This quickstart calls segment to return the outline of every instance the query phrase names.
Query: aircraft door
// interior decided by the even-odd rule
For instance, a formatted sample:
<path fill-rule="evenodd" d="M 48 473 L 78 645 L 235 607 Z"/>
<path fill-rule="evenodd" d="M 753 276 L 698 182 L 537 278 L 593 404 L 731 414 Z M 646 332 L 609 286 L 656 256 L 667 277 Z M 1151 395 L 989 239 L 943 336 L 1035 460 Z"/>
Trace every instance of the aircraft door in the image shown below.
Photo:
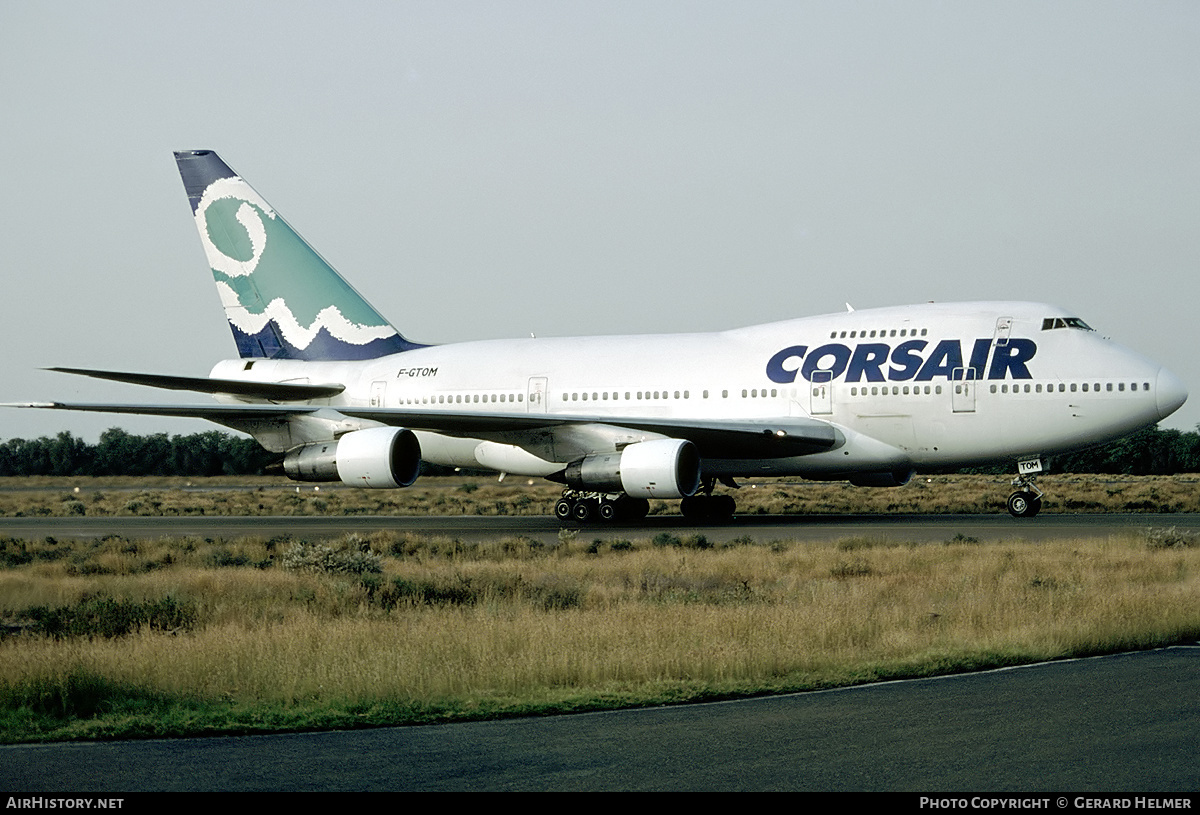
<path fill-rule="evenodd" d="M 532 413 L 547 413 L 548 388 L 548 381 L 546 377 L 531 377 L 528 382 L 527 401 L 527 412 Z"/>
<path fill-rule="evenodd" d="M 371 385 L 370 398 L 370 407 L 375 408 L 381 408 L 386 406 L 385 403 L 387 380 L 381 380 L 379 381 L 373 381 Z"/>
<path fill-rule="evenodd" d="M 1003 347 L 1008 345 L 1011 334 L 1013 317 L 1001 317 L 997 319 L 994 336 L 994 344 L 998 347 Z"/>
<path fill-rule="evenodd" d="M 955 368 L 952 372 L 950 385 L 951 389 L 952 412 L 957 413 L 975 412 L 976 406 L 976 396 L 977 382 L 975 378 L 976 368 Z"/>
<path fill-rule="evenodd" d="M 812 377 L 809 384 L 810 392 L 810 411 L 812 415 L 832 414 L 832 372 L 828 370 L 817 370 L 812 372 Z"/>

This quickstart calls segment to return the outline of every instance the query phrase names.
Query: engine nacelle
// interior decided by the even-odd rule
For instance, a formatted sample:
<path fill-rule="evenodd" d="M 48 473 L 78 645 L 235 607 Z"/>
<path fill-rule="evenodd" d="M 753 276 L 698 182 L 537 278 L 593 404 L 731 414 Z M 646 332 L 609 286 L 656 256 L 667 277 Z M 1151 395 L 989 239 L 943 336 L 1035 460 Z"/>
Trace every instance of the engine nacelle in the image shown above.
<path fill-rule="evenodd" d="M 390 488 L 407 487 L 416 481 L 420 471 L 421 453 L 420 444 L 413 432 L 403 428 L 377 427 L 347 433 L 335 441 L 308 444 L 288 453 L 284 460 L 284 470 L 291 479 L 303 481 L 340 481 L 352 486 L 371 488 Z"/>
<path fill-rule="evenodd" d="M 700 457 L 694 445 L 686 440 L 664 439 L 631 444 L 619 452 L 594 454 L 569 464 L 558 479 L 575 489 L 609 492 L 624 492 L 631 496 L 646 498 L 676 498 L 689 496 L 695 493 L 700 483 Z"/>
<path fill-rule="evenodd" d="M 861 473 L 850 476 L 849 480 L 852 485 L 865 487 L 895 487 L 902 486 L 908 483 L 914 473 L 914 470 L 900 471 Z"/>

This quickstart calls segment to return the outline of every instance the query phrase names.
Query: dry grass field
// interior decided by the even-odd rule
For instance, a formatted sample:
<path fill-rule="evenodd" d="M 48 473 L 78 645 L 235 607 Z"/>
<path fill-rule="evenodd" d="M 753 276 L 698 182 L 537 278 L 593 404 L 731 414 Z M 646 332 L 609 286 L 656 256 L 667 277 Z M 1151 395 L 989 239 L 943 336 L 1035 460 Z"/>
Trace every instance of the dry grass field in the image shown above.
<path fill-rule="evenodd" d="M 289 539 L 36 541 L 0 541 L 0 741 L 258 732 L 440 721 L 687 701 L 835 686 L 895 677 L 928 675 L 1182 642 L 1200 637 L 1200 551 L 1192 536 L 1161 529 L 1101 539 L 1034 544 L 963 539 L 916 546 L 866 538 L 802 545 L 744 537 L 718 547 L 698 535 L 592 542 L 585 532 L 564 530 L 555 546 L 516 537 L 482 544 L 381 532 L 317 545 Z"/>

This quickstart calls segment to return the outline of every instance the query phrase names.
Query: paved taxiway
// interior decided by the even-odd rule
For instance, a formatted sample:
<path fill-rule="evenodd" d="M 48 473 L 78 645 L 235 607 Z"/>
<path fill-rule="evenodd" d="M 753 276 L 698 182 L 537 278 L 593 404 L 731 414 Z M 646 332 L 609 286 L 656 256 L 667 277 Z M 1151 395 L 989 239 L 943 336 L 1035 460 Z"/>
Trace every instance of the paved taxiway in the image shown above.
<path fill-rule="evenodd" d="M 982 673 L 723 703 L 449 725 L 291 735 L 0 747 L 0 786 L 9 796 L 23 793 L 246 790 L 758 790 L 1058 791 L 1174 792 L 1194 795 L 1200 787 L 1197 734 L 1200 730 L 1200 646 L 1050 663 Z"/>
<path fill-rule="evenodd" d="M 88 538 L 113 534 L 146 538 L 174 535 L 219 537 L 291 535 L 307 539 L 320 539 L 349 533 L 381 530 L 455 537 L 465 541 L 488 540 L 519 535 L 547 543 L 557 540 L 561 529 L 576 529 L 581 538 L 606 540 L 647 538 L 664 531 L 675 535 L 702 534 L 715 544 L 747 535 L 760 543 L 774 540 L 815 541 L 861 536 L 885 537 L 897 541 L 940 542 L 962 535 L 985 541 L 1055 539 L 1103 536 L 1150 527 L 1173 527 L 1200 531 L 1200 514 L 1045 514 L 1033 519 L 1015 519 L 1005 515 L 949 515 L 895 514 L 881 515 L 738 516 L 732 522 L 700 526 L 679 516 L 653 516 L 633 524 L 596 525 L 584 528 L 546 516 L 410 516 L 115 517 L 0 518 L 0 536 L 23 538 Z"/>

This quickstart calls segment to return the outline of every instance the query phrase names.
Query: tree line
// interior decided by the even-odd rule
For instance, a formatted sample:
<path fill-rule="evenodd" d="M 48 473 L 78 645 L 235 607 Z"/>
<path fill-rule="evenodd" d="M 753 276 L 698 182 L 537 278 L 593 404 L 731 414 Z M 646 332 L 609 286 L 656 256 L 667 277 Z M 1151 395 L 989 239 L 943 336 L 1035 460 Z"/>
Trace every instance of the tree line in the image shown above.
<path fill-rule="evenodd" d="M 219 431 L 170 436 L 166 434 L 134 435 L 115 427 L 102 432 L 97 444 L 90 444 L 66 431 L 53 436 L 30 440 L 15 438 L 0 443 L 0 476 L 204 476 L 261 474 L 281 457 L 264 451 L 254 440 Z M 1079 452 L 1055 456 L 1050 462 L 1050 472 L 1156 475 L 1200 472 L 1200 431 L 1183 431 L 1152 427 L 1110 443 Z M 969 469 L 964 472 L 1003 473 L 1015 470 L 1010 463 Z M 451 469 L 427 466 L 422 469 L 427 474 L 451 473 Z"/>
<path fill-rule="evenodd" d="M 279 456 L 265 451 L 254 440 L 218 431 L 170 436 L 164 433 L 141 436 L 131 434 L 119 428 L 110 428 L 101 434 L 98 443 L 91 444 L 64 431 L 51 438 L 45 437 L 29 440 L 16 438 L 0 443 L 0 476 L 204 476 L 261 474 L 267 466 L 279 460 Z"/>

